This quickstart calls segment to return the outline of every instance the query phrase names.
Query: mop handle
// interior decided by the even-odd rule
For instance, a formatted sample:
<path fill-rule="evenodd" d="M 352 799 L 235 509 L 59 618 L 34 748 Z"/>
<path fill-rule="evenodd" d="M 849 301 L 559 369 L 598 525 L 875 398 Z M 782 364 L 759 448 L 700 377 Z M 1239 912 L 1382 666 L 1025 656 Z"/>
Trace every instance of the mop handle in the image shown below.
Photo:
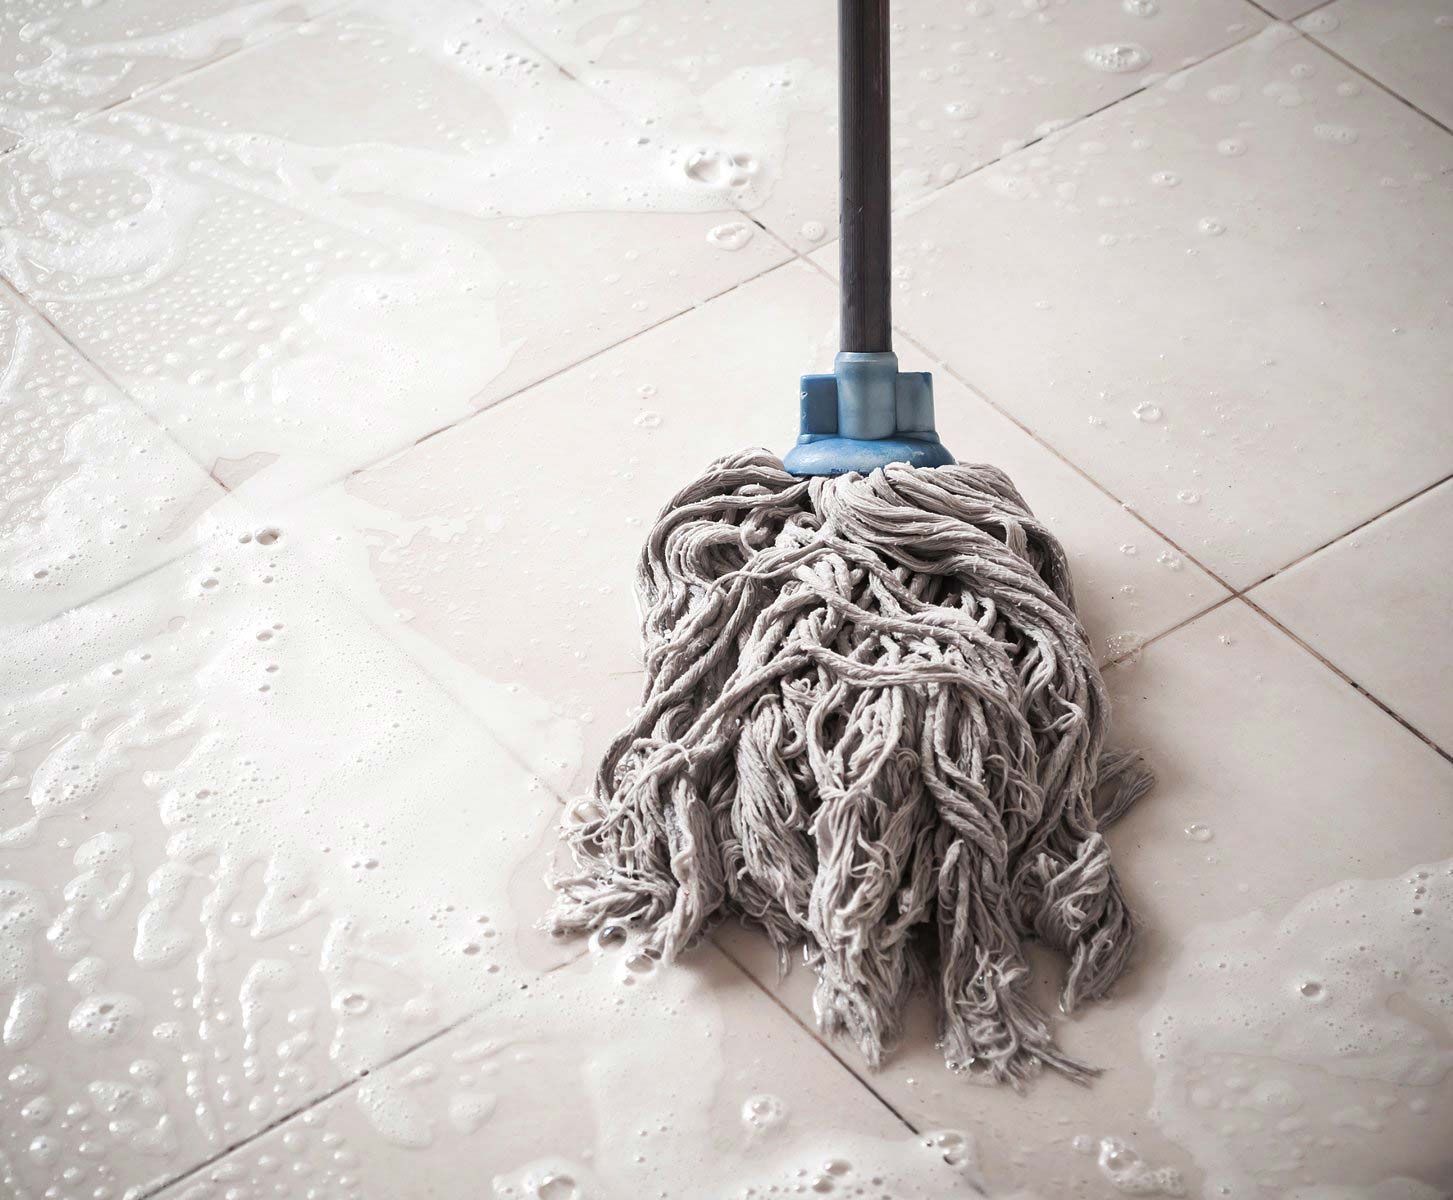
<path fill-rule="evenodd" d="M 891 350 L 890 114 L 889 95 L 888 0 L 839 0 L 840 214 L 841 350 L 848 352 L 885 352 Z"/>
<path fill-rule="evenodd" d="M 955 462 L 935 430 L 931 374 L 900 371 L 891 346 L 890 144 L 888 0 L 839 0 L 840 198 L 840 263 L 841 339 L 832 374 L 807 374 L 800 380 L 798 441 L 783 457 L 784 468 L 796 477 L 863 475 L 894 463 L 930 469 Z"/>

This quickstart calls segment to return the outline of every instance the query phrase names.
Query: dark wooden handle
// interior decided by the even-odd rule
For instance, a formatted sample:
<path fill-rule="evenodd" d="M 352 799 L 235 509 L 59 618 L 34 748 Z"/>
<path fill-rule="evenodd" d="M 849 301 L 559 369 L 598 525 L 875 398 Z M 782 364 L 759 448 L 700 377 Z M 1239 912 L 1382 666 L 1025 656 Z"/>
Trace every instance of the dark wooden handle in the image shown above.
<path fill-rule="evenodd" d="M 890 116 L 889 96 L 888 0 L 839 0 L 840 198 L 841 351 L 870 352 L 891 350 Z"/>

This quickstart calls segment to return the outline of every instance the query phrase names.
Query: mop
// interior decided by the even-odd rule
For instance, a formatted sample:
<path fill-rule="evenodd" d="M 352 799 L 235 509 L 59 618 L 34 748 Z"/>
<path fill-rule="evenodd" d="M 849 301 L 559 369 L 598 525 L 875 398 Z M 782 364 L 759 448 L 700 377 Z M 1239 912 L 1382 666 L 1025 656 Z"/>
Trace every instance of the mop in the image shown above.
<path fill-rule="evenodd" d="M 887 0 L 840 0 L 841 346 L 833 374 L 802 379 L 799 440 L 782 460 L 760 449 L 721 457 L 668 503 L 651 531 L 638 565 L 646 681 L 642 706 L 606 752 L 590 794 L 569 806 L 563 831 L 573 865 L 558 875 L 550 926 L 561 935 L 615 927 L 670 962 L 721 917 L 733 913 L 766 931 L 784 965 L 797 947 L 816 975 L 814 1010 L 821 1030 L 850 1037 L 875 1068 L 900 1036 L 910 993 L 923 986 L 937 1001 L 941 1049 L 950 1068 L 1019 1084 L 1046 1066 L 1081 1082 L 1094 1072 L 1058 1049 L 1044 1013 L 1030 997 L 1025 944 L 1036 939 L 1068 960 L 1060 1000 L 1065 1012 L 1106 992 L 1125 968 L 1136 928 L 1112 868 L 1103 830 L 1151 785 L 1137 756 L 1103 750 L 1110 705 L 1076 608 L 1065 551 L 996 467 L 957 464 L 935 433 L 931 376 L 900 371 L 891 347 Z"/>

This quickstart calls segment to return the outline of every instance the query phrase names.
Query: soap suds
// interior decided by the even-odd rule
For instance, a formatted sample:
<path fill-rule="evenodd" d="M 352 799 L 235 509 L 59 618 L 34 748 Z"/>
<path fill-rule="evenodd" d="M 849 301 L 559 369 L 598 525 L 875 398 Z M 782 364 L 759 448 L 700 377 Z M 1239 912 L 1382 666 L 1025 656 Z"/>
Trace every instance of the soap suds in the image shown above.
<path fill-rule="evenodd" d="M 1311 1188 L 1362 1181 L 1368 1188 L 1395 1174 L 1433 1111 L 1449 1112 L 1449 1074 L 1453 1061 L 1453 872 L 1452 860 L 1418 866 L 1391 880 L 1348 880 L 1313 893 L 1278 920 L 1259 912 L 1194 930 L 1168 974 L 1167 990 L 1141 1023 L 1141 1047 L 1156 1071 L 1152 1116 L 1168 1136 L 1187 1148 L 1205 1173 L 1204 1197 L 1259 1197 L 1265 1188 Z"/>

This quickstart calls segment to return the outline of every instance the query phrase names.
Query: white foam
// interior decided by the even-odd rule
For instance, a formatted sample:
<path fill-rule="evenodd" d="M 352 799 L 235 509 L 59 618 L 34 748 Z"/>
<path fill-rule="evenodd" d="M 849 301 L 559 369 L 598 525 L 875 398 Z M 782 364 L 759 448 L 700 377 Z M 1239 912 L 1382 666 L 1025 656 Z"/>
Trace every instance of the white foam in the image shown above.
<path fill-rule="evenodd" d="M 1263 1188 L 1355 1183 L 1369 1187 L 1396 1173 L 1432 1106 L 1447 1110 L 1449 1073 L 1453 1063 L 1453 861 L 1443 861 L 1385 880 L 1349 880 L 1313 893 L 1279 920 L 1260 913 L 1195 929 L 1169 973 L 1165 993 L 1141 1022 L 1142 1048 L 1155 1069 L 1154 1118 L 1166 1134 L 1186 1147 L 1206 1174 L 1205 1197 L 1260 1197 Z"/>

